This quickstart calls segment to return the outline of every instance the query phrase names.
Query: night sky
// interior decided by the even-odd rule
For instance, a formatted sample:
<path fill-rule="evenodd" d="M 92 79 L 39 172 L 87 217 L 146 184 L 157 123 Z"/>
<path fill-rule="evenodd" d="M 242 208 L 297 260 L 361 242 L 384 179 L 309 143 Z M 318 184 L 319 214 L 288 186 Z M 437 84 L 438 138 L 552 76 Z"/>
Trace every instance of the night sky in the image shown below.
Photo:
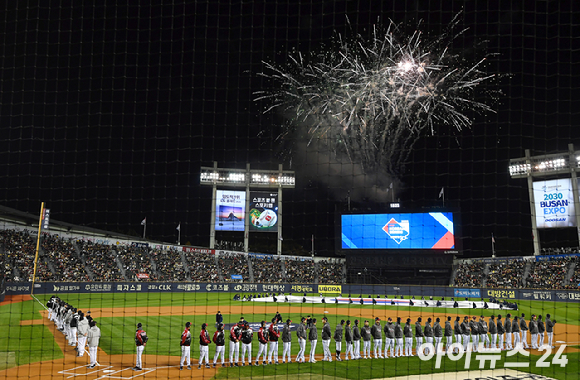
<path fill-rule="evenodd" d="M 275 113 L 262 114 L 267 102 L 253 102 L 257 91 L 269 91 L 274 84 L 258 74 L 264 71 L 263 61 L 285 66 L 291 51 L 312 52 L 329 48 L 333 35 L 353 32 L 368 36 L 376 22 L 387 24 L 389 19 L 404 25 L 416 25 L 420 19 L 426 38 L 439 33 L 462 10 L 460 27 L 470 28 L 453 43 L 453 49 L 475 58 L 483 53 L 498 53 L 485 68 L 490 73 L 504 74 L 503 78 L 488 85 L 503 92 L 494 114 L 475 116 L 472 129 L 459 132 L 443 126 L 432 136 L 423 136 L 415 146 L 396 194 L 404 206 L 440 205 L 439 190 L 445 186 L 446 202 L 460 208 L 465 256 L 490 256 L 492 232 L 495 236 L 498 255 L 516 255 L 532 253 L 530 213 L 526 180 L 509 179 L 508 159 L 522 157 L 526 148 L 534 155 L 566 151 L 569 143 L 580 145 L 579 119 L 580 113 L 580 2 L 571 0 L 537 1 L 453 1 L 449 0 L 337 1 L 129 1 L 70 2 L 46 1 L 7 1 L 0 14 L 0 204 L 36 214 L 41 201 L 46 201 L 53 219 L 136 235 L 141 233 L 140 221 L 146 216 L 148 237 L 174 243 L 177 223 L 182 223 L 182 243 L 208 246 L 211 188 L 199 186 L 200 166 L 212 166 L 244 168 L 247 161 L 256 169 L 277 169 L 280 148 L 277 139 L 283 118 Z M 284 192 L 284 242 L 310 248 L 311 233 L 316 235 L 317 254 L 334 255 L 335 208 L 344 207 L 347 191 L 338 182 L 321 180 L 331 174 L 317 171 L 315 162 L 285 163 L 283 168 L 297 171 L 297 188 Z M 573 228 L 541 234 L 546 247 L 577 243 Z M 353 205 L 365 209 L 379 210 L 380 205 L 353 198 Z M 241 233 L 226 238 L 242 239 Z"/>

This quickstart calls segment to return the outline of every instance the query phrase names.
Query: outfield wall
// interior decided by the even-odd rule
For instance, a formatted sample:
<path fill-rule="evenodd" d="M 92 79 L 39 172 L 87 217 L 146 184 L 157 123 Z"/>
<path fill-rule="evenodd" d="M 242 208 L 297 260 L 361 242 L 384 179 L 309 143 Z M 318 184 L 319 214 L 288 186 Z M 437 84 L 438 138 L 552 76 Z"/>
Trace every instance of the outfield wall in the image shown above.
<path fill-rule="evenodd" d="M 439 298 L 443 297 L 470 298 L 478 299 L 493 297 L 506 301 L 521 300 L 580 302 L 580 292 L 573 290 L 500 289 L 482 288 L 464 288 L 400 285 L 341 285 L 266 283 L 255 284 L 247 283 L 203 283 L 181 282 L 43 282 L 35 284 L 34 293 L 39 294 L 82 293 L 124 293 L 171 292 L 230 293 L 312 293 L 352 295 L 353 297 L 375 295 L 394 297 L 420 296 Z M 31 282 L 6 283 L 6 295 L 21 294 L 31 294 Z"/>

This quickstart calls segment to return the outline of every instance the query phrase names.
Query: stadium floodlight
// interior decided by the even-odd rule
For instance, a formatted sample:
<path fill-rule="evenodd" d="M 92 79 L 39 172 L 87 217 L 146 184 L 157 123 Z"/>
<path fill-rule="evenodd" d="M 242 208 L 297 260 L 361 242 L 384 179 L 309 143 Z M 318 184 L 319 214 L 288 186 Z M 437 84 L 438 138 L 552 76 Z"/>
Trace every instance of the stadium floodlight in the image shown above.
<path fill-rule="evenodd" d="M 575 151 L 574 153 L 575 159 L 565 154 L 557 154 L 514 159 L 510 160 L 509 169 L 510 176 L 513 178 L 524 178 L 530 176 L 538 176 L 570 173 L 570 171 L 580 167 L 580 158 Z"/>

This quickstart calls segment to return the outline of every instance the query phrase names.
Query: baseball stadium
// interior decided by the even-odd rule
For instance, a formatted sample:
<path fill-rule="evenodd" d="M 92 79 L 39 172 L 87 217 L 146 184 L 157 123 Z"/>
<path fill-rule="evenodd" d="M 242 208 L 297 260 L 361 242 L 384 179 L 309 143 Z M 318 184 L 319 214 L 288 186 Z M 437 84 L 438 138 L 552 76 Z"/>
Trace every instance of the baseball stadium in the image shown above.
<path fill-rule="evenodd" d="M 268 379 L 382 379 L 407 380 L 580 379 L 580 172 L 579 91 L 580 34 L 579 5 L 573 1 L 443 1 L 277 0 L 107 1 L 99 3 L 26 0 L 7 3 L 2 10 L 0 73 L 0 379 Z"/>

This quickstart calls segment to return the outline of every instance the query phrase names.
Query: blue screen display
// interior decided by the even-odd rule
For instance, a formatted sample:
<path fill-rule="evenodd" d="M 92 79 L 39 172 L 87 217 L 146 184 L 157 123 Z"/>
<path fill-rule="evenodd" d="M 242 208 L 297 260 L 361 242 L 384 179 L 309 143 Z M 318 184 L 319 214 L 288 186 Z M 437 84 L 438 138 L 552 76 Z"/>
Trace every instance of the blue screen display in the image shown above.
<path fill-rule="evenodd" d="M 382 214 L 346 214 L 341 216 L 341 233 L 342 249 L 455 249 L 455 240 L 453 218 L 452 212 L 432 212 L 430 213 L 404 213 Z"/>

